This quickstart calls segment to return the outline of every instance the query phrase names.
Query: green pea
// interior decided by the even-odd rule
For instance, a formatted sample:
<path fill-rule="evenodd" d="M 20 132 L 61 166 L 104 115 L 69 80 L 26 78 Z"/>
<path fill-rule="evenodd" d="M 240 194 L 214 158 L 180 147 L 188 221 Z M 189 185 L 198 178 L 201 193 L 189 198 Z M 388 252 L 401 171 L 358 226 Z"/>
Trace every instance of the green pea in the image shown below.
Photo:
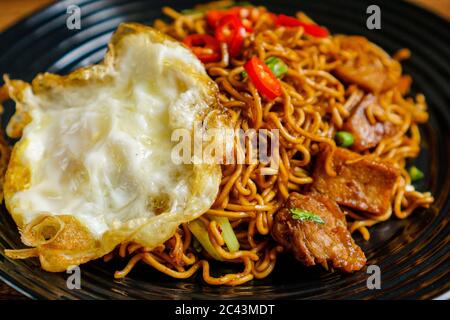
<path fill-rule="evenodd" d="M 354 138 L 352 134 L 348 132 L 344 131 L 338 131 L 335 136 L 335 140 L 337 144 L 337 145 L 342 147 L 347 148 L 353 145 L 354 141 Z"/>
<path fill-rule="evenodd" d="M 424 178 L 424 173 L 419 169 L 415 166 L 411 166 L 408 171 L 411 179 L 413 182 L 421 179 Z"/>

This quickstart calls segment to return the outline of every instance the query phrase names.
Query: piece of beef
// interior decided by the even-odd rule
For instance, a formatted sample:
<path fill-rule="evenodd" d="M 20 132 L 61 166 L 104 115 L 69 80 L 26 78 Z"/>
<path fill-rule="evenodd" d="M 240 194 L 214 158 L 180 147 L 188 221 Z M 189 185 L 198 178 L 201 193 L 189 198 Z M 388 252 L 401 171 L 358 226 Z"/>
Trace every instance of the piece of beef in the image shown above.
<path fill-rule="evenodd" d="M 401 74 L 401 65 L 380 48 L 363 37 L 359 36 L 337 36 L 340 42 L 341 50 L 354 54 L 354 58 L 348 60 L 345 64 L 338 66 L 335 70 L 336 76 L 344 82 L 357 85 L 361 88 L 371 92 L 378 93 L 389 89 L 395 86 L 399 81 Z M 383 58 L 384 64 L 380 63 Z"/>
<path fill-rule="evenodd" d="M 367 159 L 363 159 L 352 163 L 346 163 L 350 160 L 354 160 L 361 157 L 360 155 L 342 148 L 337 148 L 333 156 L 332 164 L 336 172 L 336 176 L 330 176 L 325 169 L 325 164 L 328 150 L 321 152 L 316 162 L 312 177 L 313 177 L 312 189 L 322 194 L 326 195 L 340 205 L 346 206 L 357 210 L 379 216 L 385 214 L 391 205 L 391 201 L 393 194 L 395 184 L 399 176 L 399 171 L 389 163 Z"/>
<path fill-rule="evenodd" d="M 279 243 L 294 254 L 297 259 L 307 266 L 311 266 L 319 264 L 326 268 L 330 267 L 347 272 L 355 271 L 360 269 L 365 265 L 366 259 L 364 254 L 357 244 L 356 245 L 347 228 L 346 223 L 345 216 L 335 202 L 323 195 L 315 194 L 301 195 L 297 193 L 291 193 L 283 208 L 275 214 L 272 230 L 272 236 Z M 290 209 L 295 208 L 305 210 L 318 216 L 323 220 L 323 224 L 312 221 L 303 221 L 294 219 Z"/>
<path fill-rule="evenodd" d="M 375 95 L 367 94 L 354 109 L 351 115 L 344 124 L 343 129 L 350 132 L 354 137 L 354 143 L 351 148 L 356 151 L 363 151 L 375 147 L 384 137 L 388 137 L 394 135 L 396 131 L 395 126 L 389 122 L 377 122 L 373 124 L 369 121 L 366 115 L 366 109 L 370 106 L 378 103 Z"/>

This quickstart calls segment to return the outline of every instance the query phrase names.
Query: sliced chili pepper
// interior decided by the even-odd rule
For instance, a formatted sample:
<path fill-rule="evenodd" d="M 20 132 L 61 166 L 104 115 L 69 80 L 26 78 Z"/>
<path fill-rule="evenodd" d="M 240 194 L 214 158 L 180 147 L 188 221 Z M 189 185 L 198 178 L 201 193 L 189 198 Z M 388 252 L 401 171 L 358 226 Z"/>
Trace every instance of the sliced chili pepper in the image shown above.
<path fill-rule="evenodd" d="M 256 23 L 260 16 L 260 11 L 258 8 L 252 7 L 237 7 L 238 10 L 234 12 L 236 12 L 240 18 L 247 32 L 252 33 L 254 24 Z"/>
<path fill-rule="evenodd" d="M 272 72 L 277 78 L 281 78 L 288 71 L 288 67 L 284 62 L 284 61 L 276 57 L 272 56 L 272 57 L 267 58 L 264 62 L 269 68 Z M 241 74 L 242 78 L 248 77 L 247 76 L 247 72 L 242 70 Z"/>
<path fill-rule="evenodd" d="M 224 10 L 209 10 L 206 14 L 206 18 L 208 23 L 211 27 L 216 28 L 218 25 L 222 17 L 226 14 Z"/>
<path fill-rule="evenodd" d="M 272 22 L 276 24 L 278 17 L 276 14 L 270 12 L 269 15 L 270 19 L 271 17 Z"/>
<path fill-rule="evenodd" d="M 280 14 L 280 16 L 279 14 L 275 23 L 279 26 L 296 27 L 300 26 L 304 28 L 306 34 L 308 34 L 315 37 L 325 37 L 329 34 L 327 29 L 323 27 L 313 24 L 303 22 L 293 17 L 291 17 L 286 15 Z"/>
<path fill-rule="evenodd" d="M 258 91 L 269 100 L 273 100 L 274 99 L 282 94 L 281 85 L 279 81 L 266 64 L 254 55 L 251 59 L 244 64 L 244 68 L 248 74 L 249 78 L 255 86 Z"/>
<path fill-rule="evenodd" d="M 225 16 L 228 15 L 234 15 L 239 18 L 241 17 L 241 8 L 239 7 L 235 7 L 225 10 L 219 10 L 217 9 L 209 10 L 206 15 L 207 20 L 208 24 L 214 28 L 217 28 L 221 19 Z"/>
<path fill-rule="evenodd" d="M 278 15 L 275 24 L 276 22 L 276 25 L 280 26 L 295 27 L 300 26 L 302 25 L 299 20 L 293 17 L 282 14 L 281 14 L 279 15 Z"/>
<path fill-rule="evenodd" d="M 233 14 L 223 16 L 220 21 L 218 26 L 215 31 L 215 36 L 218 41 L 227 44 L 230 57 L 234 57 L 239 54 L 244 41 L 246 30 L 237 16 Z"/>
<path fill-rule="evenodd" d="M 201 61 L 205 63 L 210 62 L 214 62 L 220 60 L 220 43 L 213 37 L 209 35 L 205 34 L 194 34 L 186 37 L 183 41 L 183 43 L 190 47 L 193 52 Z"/>
<path fill-rule="evenodd" d="M 214 28 L 218 28 L 217 27 L 220 21 L 224 16 L 229 15 L 234 15 L 240 19 L 245 28 L 247 32 L 253 32 L 252 28 L 254 24 L 260 16 L 260 12 L 258 8 L 252 7 L 243 7 L 239 6 L 237 7 L 233 7 L 229 9 L 225 10 L 221 10 L 213 9 L 215 10 L 210 10 L 206 13 L 206 17 L 208 24 Z"/>
<path fill-rule="evenodd" d="M 250 20 L 246 19 L 243 19 L 241 20 L 246 32 L 249 33 L 253 33 L 253 27 L 252 29 L 253 24 Z"/>

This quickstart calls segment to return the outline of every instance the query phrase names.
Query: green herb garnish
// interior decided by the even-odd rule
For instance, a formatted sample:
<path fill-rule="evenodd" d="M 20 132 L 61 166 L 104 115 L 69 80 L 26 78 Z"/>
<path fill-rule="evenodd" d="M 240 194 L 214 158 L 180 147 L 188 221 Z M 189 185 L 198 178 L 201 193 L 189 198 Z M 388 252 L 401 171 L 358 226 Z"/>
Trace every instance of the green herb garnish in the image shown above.
<path fill-rule="evenodd" d="M 411 166 L 408 171 L 412 182 L 422 179 L 423 177 L 424 179 L 424 173 L 419 169 L 415 166 Z"/>
<path fill-rule="evenodd" d="M 193 9 L 186 9 L 181 11 L 181 13 L 184 15 L 190 16 L 192 18 L 200 18 L 204 16 L 205 12 L 201 10 Z"/>
<path fill-rule="evenodd" d="M 206 227 L 203 223 L 197 219 L 192 221 L 188 223 L 188 227 L 191 232 L 198 241 L 203 249 L 207 250 L 206 251 L 210 256 L 216 260 L 221 261 L 223 260 L 221 256 L 216 250 L 210 240 L 207 228 Z M 201 248 L 197 245 L 196 245 L 198 250 Z"/>
<path fill-rule="evenodd" d="M 198 253 L 202 251 L 202 247 L 199 241 L 194 237 L 192 240 L 193 244 L 193 246 L 194 250 Z"/>
<path fill-rule="evenodd" d="M 288 67 L 284 62 L 284 61 L 279 58 L 273 56 L 268 58 L 265 61 L 265 63 L 277 78 L 279 78 L 284 75 L 288 71 Z"/>
<path fill-rule="evenodd" d="M 253 6 L 253 4 L 247 1 L 241 1 L 239 2 L 234 2 L 229 5 L 230 6 L 225 6 L 225 8 L 240 7 L 244 7 Z"/>
<path fill-rule="evenodd" d="M 289 210 L 292 215 L 293 219 L 303 221 L 312 221 L 320 224 L 324 224 L 325 223 L 321 217 L 309 211 L 297 208 L 290 208 Z"/>
<path fill-rule="evenodd" d="M 228 4 L 221 5 L 217 4 L 212 5 L 208 4 L 202 5 L 198 5 L 193 8 L 185 9 L 181 11 L 182 14 L 187 15 L 202 15 L 208 11 L 211 10 L 224 10 L 229 9 L 235 7 L 244 7 L 253 6 L 253 4 L 249 2 L 245 1 L 241 1 L 243 2 L 232 2 Z"/>
<path fill-rule="evenodd" d="M 231 252 L 235 252 L 239 250 L 239 242 L 230 223 L 228 217 L 210 216 L 210 219 L 215 220 L 218 224 L 220 228 L 222 231 L 222 236 L 225 243 L 230 251 Z"/>

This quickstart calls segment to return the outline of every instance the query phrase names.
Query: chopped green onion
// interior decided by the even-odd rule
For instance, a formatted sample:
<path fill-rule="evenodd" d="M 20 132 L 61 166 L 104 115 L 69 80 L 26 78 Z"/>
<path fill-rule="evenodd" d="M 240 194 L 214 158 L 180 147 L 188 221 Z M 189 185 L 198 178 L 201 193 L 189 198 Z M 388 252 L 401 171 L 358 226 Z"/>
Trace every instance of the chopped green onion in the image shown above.
<path fill-rule="evenodd" d="M 229 221 L 227 217 L 210 216 L 211 219 L 217 222 L 222 231 L 222 237 L 230 252 L 235 252 L 239 250 L 239 243 L 237 238 Z"/>
<path fill-rule="evenodd" d="M 424 173 L 419 169 L 415 166 L 411 166 L 408 171 L 412 182 L 422 179 L 423 177 L 424 179 Z"/>
<path fill-rule="evenodd" d="M 293 219 L 297 220 L 306 221 L 312 221 L 320 224 L 324 224 L 325 223 L 321 217 L 309 211 L 297 208 L 290 208 L 289 210 L 292 215 Z"/>
<path fill-rule="evenodd" d="M 180 12 L 185 15 L 189 15 L 197 13 L 201 13 L 201 11 L 196 9 L 190 8 L 189 9 L 185 9 Z"/>
<path fill-rule="evenodd" d="M 200 220 L 194 220 L 190 222 L 189 221 L 188 227 L 195 237 L 200 243 L 205 250 L 207 251 L 210 256 L 216 260 L 222 261 L 222 259 L 220 255 L 215 249 L 210 240 L 208 231 L 204 225 Z"/>
<path fill-rule="evenodd" d="M 241 1 L 239 2 L 233 2 L 229 5 L 224 7 L 225 8 L 240 7 L 253 6 L 253 4 L 247 1 Z"/>
<path fill-rule="evenodd" d="M 228 4 L 222 5 L 215 4 L 214 6 L 208 5 L 209 4 L 203 5 L 198 5 L 193 8 L 185 9 L 181 11 L 182 14 L 187 15 L 202 15 L 206 12 L 212 9 L 218 10 L 229 9 L 235 7 L 244 7 L 253 6 L 253 4 L 249 2 L 245 1 L 241 1 L 243 2 L 232 2 Z"/>
<path fill-rule="evenodd" d="M 206 12 L 210 10 L 222 10 L 229 9 L 235 7 L 254 7 L 251 3 L 246 1 L 238 2 L 231 1 L 230 3 L 226 3 L 220 4 L 222 3 L 203 4 L 197 5 L 193 8 L 181 10 L 181 13 L 187 15 L 202 15 Z"/>
<path fill-rule="evenodd" d="M 284 62 L 284 61 L 279 58 L 272 56 L 265 60 L 265 63 L 277 78 L 279 78 L 283 76 L 288 71 L 288 67 Z"/>
<path fill-rule="evenodd" d="M 335 140 L 338 145 L 345 148 L 352 146 L 354 142 L 354 138 L 352 134 L 348 132 L 344 131 L 338 131 L 335 136 Z"/>
<path fill-rule="evenodd" d="M 288 67 L 284 62 L 284 61 L 274 56 L 270 57 L 265 60 L 265 63 L 276 77 L 279 78 L 283 76 L 288 71 Z M 243 78 L 247 77 L 247 73 L 248 72 L 245 71 L 241 72 L 241 77 Z"/>
<path fill-rule="evenodd" d="M 193 236 L 192 242 L 194 250 L 199 253 L 200 252 L 202 251 L 202 247 L 199 241 L 194 237 Z"/>
<path fill-rule="evenodd" d="M 193 18 L 199 18 L 203 16 L 204 16 L 205 12 L 204 10 L 194 9 L 185 9 L 180 12 L 184 15 L 185 15 L 189 16 Z"/>

